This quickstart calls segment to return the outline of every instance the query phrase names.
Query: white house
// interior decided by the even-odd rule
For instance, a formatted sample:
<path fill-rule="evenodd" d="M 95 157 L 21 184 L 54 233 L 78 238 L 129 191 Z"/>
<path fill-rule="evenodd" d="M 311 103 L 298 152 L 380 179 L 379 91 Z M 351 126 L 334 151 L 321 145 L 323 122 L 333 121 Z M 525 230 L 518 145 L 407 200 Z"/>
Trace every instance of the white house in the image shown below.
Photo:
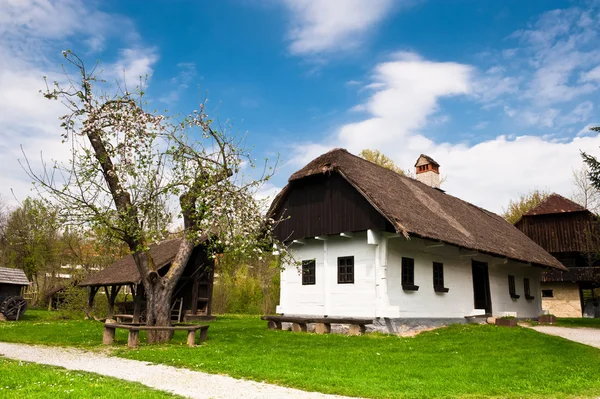
<path fill-rule="evenodd" d="M 536 318 L 541 312 L 539 274 L 548 268 L 565 269 L 562 264 L 513 226 L 497 215 L 445 193 L 439 189 L 439 164 L 425 155 L 420 156 L 416 164 L 416 181 L 353 155 L 342 149 L 335 149 L 317 158 L 291 176 L 288 184 L 276 198 L 271 206 L 270 216 L 282 220 L 273 231 L 277 237 L 288 245 L 296 263 L 287 265 L 281 273 L 281 300 L 276 312 L 287 315 L 375 318 L 382 325 L 395 329 L 394 325 L 430 325 L 464 322 L 466 317 L 515 315 L 520 318 Z"/>

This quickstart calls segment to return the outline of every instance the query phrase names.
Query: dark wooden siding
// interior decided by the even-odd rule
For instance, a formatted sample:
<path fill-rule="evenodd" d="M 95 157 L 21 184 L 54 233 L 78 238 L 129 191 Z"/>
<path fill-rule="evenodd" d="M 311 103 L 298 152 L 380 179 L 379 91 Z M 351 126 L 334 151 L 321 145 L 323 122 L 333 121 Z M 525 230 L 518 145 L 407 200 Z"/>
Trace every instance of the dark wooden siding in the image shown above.
<path fill-rule="evenodd" d="M 338 234 L 344 232 L 353 232 L 374 229 L 389 231 L 395 231 L 390 223 L 351 185 L 342 177 L 336 173 L 312 176 L 292 182 L 288 192 L 275 214 L 276 218 L 284 218 L 274 230 L 275 236 L 280 240 L 287 241 L 310 237 Z"/>
<path fill-rule="evenodd" d="M 525 216 L 515 225 L 519 229 L 539 245 L 551 253 L 580 252 L 591 252 L 599 250 L 598 229 L 598 224 L 595 217 L 590 212 L 572 212 L 570 213 L 553 214 L 530 216 Z"/>

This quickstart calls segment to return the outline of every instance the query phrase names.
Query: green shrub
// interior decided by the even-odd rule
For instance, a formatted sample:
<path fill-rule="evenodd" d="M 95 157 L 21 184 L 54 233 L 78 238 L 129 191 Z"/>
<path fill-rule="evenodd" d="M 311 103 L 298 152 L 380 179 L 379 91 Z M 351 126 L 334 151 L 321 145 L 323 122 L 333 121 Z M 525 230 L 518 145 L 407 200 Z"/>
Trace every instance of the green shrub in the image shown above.
<path fill-rule="evenodd" d="M 230 313 L 257 314 L 274 313 L 275 308 L 279 301 L 280 276 L 277 258 L 271 255 L 249 262 L 244 262 L 225 256 L 217 263 L 213 293 L 213 304 L 212 311 L 216 314 Z"/>

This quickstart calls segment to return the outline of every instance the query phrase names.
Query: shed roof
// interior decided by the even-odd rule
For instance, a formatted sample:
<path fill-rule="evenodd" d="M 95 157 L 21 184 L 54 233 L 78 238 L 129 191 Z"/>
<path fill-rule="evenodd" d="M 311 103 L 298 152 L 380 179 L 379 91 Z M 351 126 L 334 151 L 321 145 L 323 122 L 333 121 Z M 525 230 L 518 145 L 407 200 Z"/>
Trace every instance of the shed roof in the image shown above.
<path fill-rule="evenodd" d="M 432 158 L 424 154 L 421 154 L 417 160 L 414 166 L 416 167 L 417 166 L 420 164 L 420 160 L 423 158 L 426 162 L 423 162 L 423 164 L 428 163 L 432 164 L 439 167 L 440 165 Z"/>
<path fill-rule="evenodd" d="M 524 216 L 529 216 L 549 214 L 562 213 L 579 212 L 583 212 L 587 211 L 587 209 L 571 200 L 568 199 L 558 194 L 554 193 L 547 198 L 535 207 L 524 214 Z"/>
<path fill-rule="evenodd" d="M 95 286 L 114 285 L 139 284 L 141 281 L 140 275 L 132 255 L 127 255 L 99 272 L 90 275 L 79 284 L 81 286 Z M 175 257 L 179 249 L 181 239 L 170 239 L 157 244 L 151 245 L 150 252 L 157 268 L 160 269 L 170 264 Z"/>
<path fill-rule="evenodd" d="M 9 284 L 25 286 L 30 284 L 30 283 L 25 274 L 24 271 L 20 269 L 0 267 L 0 284 Z"/>
<path fill-rule="evenodd" d="M 505 257 L 524 262 L 566 270 L 560 262 L 515 227 L 498 215 L 433 188 L 414 179 L 403 176 L 354 155 L 343 149 L 335 149 L 316 158 L 291 176 L 288 184 L 275 199 L 270 210 L 270 214 L 275 214 L 294 181 L 313 175 L 327 173 L 338 173 L 359 191 L 394 227 L 400 233 L 435 240 L 497 256 Z"/>

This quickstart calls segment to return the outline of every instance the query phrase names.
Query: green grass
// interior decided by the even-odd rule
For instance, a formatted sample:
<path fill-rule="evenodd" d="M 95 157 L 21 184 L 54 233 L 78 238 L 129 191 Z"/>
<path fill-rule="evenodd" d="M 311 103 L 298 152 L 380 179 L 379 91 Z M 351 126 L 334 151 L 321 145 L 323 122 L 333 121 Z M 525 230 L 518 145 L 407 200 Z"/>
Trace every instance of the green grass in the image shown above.
<path fill-rule="evenodd" d="M 557 318 L 557 321 L 555 325 L 569 327 L 581 327 L 600 328 L 600 318 Z"/>
<path fill-rule="evenodd" d="M 119 380 L 114 378 L 106 377 L 95 374 L 76 371 L 70 371 L 66 369 L 10 360 L 0 357 L 0 398 L 7 398 L 107 398 L 149 398 L 153 399 L 176 398 L 180 397 L 148 388 L 141 384 Z"/>
<path fill-rule="evenodd" d="M 176 335 L 174 343 L 162 346 L 142 345 L 136 350 L 125 349 L 126 335 L 120 335 L 113 349 L 118 356 L 275 383 L 307 390 L 373 398 L 478 397 L 534 398 L 595 397 L 600 396 L 600 350 L 523 328 L 509 328 L 493 326 L 458 325 L 423 333 L 413 338 L 403 338 L 378 334 L 355 337 L 339 335 L 320 335 L 267 330 L 266 324 L 256 316 L 223 316 L 211 324 L 208 341 L 197 348 L 185 347 L 185 334 Z M 102 325 L 97 322 L 75 321 L 47 322 L 44 313 L 29 312 L 23 322 L 0 324 L 0 340 L 15 342 L 46 343 L 92 347 L 101 345 Z"/>

